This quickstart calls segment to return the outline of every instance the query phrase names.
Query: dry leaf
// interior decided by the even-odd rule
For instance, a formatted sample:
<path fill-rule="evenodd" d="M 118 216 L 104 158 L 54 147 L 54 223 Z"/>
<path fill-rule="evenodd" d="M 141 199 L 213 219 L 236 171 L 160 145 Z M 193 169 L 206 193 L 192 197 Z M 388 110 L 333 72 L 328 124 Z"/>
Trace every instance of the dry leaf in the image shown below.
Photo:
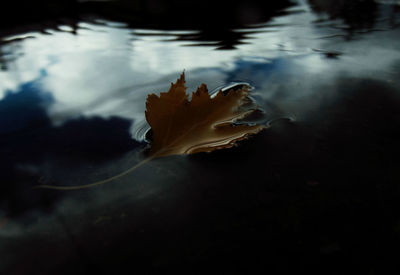
<path fill-rule="evenodd" d="M 247 138 L 250 134 L 255 134 L 266 127 L 262 125 L 233 125 L 234 122 L 245 117 L 254 111 L 241 108 L 244 103 L 249 100 L 248 95 L 249 89 L 245 85 L 243 88 L 229 91 L 226 95 L 220 90 L 216 96 L 212 98 L 208 93 L 206 85 L 202 84 L 192 95 L 191 101 L 188 100 L 188 94 L 186 94 L 185 79 L 183 72 L 176 83 L 172 84 L 167 93 L 161 93 L 159 97 L 154 94 L 150 94 L 147 99 L 146 106 L 146 118 L 153 131 L 153 139 L 150 151 L 150 156 L 159 157 L 171 155 L 190 154 L 200 152 L 210 152 L 217 149 L 227 148 L 231 147 L 238 141 Z"/>
<path fill-rule="evenodd" d="M 153 138 L 149 156 L 129 169 L 115 176 L 96 182 L 78 186 L 63 186 L 41 185 L 35 188 L 46 188 L 60 190 L 73 190 L 89 188 L 107 183 L 122 177 L 130 173 L 155 158 L 173 155 L 190 154 L 200 152 L 210 152 L 217 149 L 230 148 L 238 141 L 246 138 L 250 135 L 257 133 L 268 126 L 261 125 L 233 124 L 238 120 L 244 118 L 255 111 L 242 108 L 244 103 L 249 101 L 248 95 L 249 91 L 248 87 L 244 86 L 240 89 L 232 89 L 226 94 L 220 90 L 214 98 L 209 95 L 206 85 L 202 84 L 193 95 L 190 102 L 186 93 L 184 72 L 175 84 L 171 84 L 170 90 L 166 93 L 161 93 L 159 97 L 151 93 L 147 98 L 145 116 L 153 131 Z"/>

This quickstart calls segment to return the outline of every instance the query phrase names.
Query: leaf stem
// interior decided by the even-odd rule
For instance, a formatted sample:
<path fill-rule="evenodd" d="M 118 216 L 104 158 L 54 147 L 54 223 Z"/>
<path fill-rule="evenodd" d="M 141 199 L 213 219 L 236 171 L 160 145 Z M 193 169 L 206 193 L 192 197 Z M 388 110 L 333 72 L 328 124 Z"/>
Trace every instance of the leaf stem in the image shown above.
<path fill-rule="evenodd" d="M 119 174 L 106 179 L 95 182 L 89 184 L 74 186 L 68 186 L 46 185 L 39 185 L 32 188 L 36 189 L 46 189 L 61 190 L 65 191 L 74 190 L 84 189 L 93 187 L 105 184 L 112 181 L 122 177 L 132 172 L 145 164 L 155 158 L 155 156 L 150 156 L 141 161 L 132 167 L 126 170 Z"/>

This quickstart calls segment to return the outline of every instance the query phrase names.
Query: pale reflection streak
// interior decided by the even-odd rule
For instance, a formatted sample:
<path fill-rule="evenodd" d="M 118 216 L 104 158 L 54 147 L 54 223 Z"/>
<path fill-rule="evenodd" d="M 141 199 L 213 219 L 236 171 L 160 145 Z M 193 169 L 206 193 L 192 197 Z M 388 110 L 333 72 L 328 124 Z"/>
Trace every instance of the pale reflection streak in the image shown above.
<path fill-rule="evenodd" d="M 13 41 L 2 46 L 2 50 L 17 57 L 9 65 L 8 70 L 0 72 L 0 97 L 7 91 L 16 91 L 21 84 L 40 79 L 36 84 L 53 96 L 55 102 L 48 111 L 55 123 L 61 123 L 66 119 L 78 116 L 119 116 L 139 122 L 143 121 L 144 102 L 147 93 L 166 91 L 170 83 L 185 69 L 193 81 L 188 83 L 189 90 L 193 90 L 202 82 L 207 82 L 210 87 L 226 84 L 227 80 L 246 81 L 256 86 L 255 94 L 265 99 L 270 99 L 279 93 L 283 85 L 297 87 L 302 84 L 301 88 L 290 94 L 286 94 L 287 101 L 306 96 L 311 96 L 314 91 L 310 85 L 320 80 L 329 81 L 337 74 L 344 71 L 359 76 L 370 74 L 375 70 L 390 67 L 393 60 L 400 58 L 398 50 L 400 46 L 382 42 L 387 34 L 382 32 L 365 34 L 362 40 L 346 41 L 340 38 L 334 39 L 318 39 L 323 35 L 332 33 L 334 29 L 315 24 L 319 17 L 305 8 L 304 11 L 274 18 L 270 22 L 256 27 L 257 31 L 247 35 L 249 44 L 238 45 L 236 50 L 217 51 L 210 47 L 184 47 L 191 41 L 178 41 L 180 34 L 196 34 L 196 31 L 186 31 L 132 30 L 119 23 L 103 21 L 98 24 L 86 23 L 79 23 L 76 36 L 63 26 L 49 35 L 38 33 L 31 33 L 5 38 Z M 344 54 L 340 61 L 328 60 L 321 54 L 316 53 L 313 49 L 339 52 Z M 280 65 L 273 70 L 256 70 L 257 61 L 264 64 L 273 63 Z M 204 71 L 214 69 L 212 80 L 204 79 Z M 237 66 L 241 61 L 252 65 L 246 70 Z M 330 22 L 337 25 L 342 22 Z M 27 37 L 35 37 L 32 39 L 23 39 Z M 230 74 L 234 79 L 228 79 Z"/>

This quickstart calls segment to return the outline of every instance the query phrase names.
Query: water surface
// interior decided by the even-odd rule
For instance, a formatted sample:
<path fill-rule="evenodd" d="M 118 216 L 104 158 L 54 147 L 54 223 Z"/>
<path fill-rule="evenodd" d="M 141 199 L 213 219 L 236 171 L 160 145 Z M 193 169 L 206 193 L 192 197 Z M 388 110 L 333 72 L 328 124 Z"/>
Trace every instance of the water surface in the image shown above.
<path fill-rule="evenodd" d="M 345 267 L 356 273 L 380 274 L 396 266 L 396 255 L 387 251 L 399 245 L 399 196 L 400 62 L 400 10 L 398 1 L 311 1 L 265 5 L 234 3 L 221 19 L 214 10 L 204 23 L 201 5 L 191 21 L 167 20 L 174 9 L 167 6 L 146 10 L 148 17 L 139 17 L 144 11 L 132 9 L 129 16 L 123 12 L 126 2 L 118 1 L 120 7 L 116 13 L 109 2 L 79 5 L 78 17 L 47 18 L 45 23 L 36 24 L 37 17 L 27 17 L 21 26 L 11 20 L 3 23 L 0 34 L 0 163 L 2 179 L 0 195 L 0 270 L 6 274 L 85 274 L 93 272 L 115 272 L 128 266 L 139 272 L 145 268 L 151 273 L 180 269 L 209 274 L 212 265 L 227 271 L 246 273 L 260 271 L 283 274 L 311 269 L 324 274 L 343 274 Z M 270 129 L 232 149 L 213 153 L 171 157 L 155 160 L 116 181 L 97 188 L 71 192 L 31 189 L 39 184 L 72 185 L 86 184 L 109 177 L 128 169 L 145 158 L 146 140 L 145 102 L 148 94 L 166 91 L 182 72 L 186 73 L 188 91 L 193 91 L 204 82 L 213 91 L 239 83 L 247 83 L 253 87 L 251 96 L 262 112 L 262 123 L 284 117 L 292 120 L 277 120 Z"/>

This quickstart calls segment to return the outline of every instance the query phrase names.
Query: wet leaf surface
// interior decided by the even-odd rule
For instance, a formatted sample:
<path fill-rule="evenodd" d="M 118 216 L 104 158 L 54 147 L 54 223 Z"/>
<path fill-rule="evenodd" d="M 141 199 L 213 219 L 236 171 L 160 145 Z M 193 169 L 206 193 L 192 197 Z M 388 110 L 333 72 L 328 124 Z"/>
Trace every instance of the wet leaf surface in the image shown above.
<path fill-rule="evenodd" d="M 153 140 L 151 146 L 150 155 L 157 157 L 172 155 L 190 154 L 201 152 L 210 152 L 218 149 L 229 148 L 235 145 L 237 141 L 245 139 L 250 135 L 257 133 L 267 127 L 263 125 L 233 125 L 238 120 L 251 114 L 256 110 L 249 110 L 241 107 L 250 99 L 247 96 L 249 91 L 249 87 L 245 86 L 237 90 L 232 90 L 225 95 L 221 90 L 212 99 L 209 94 L 206 85 L 202 84 L 192 95 L 191 101 L 188 100 L 188 96 L 185 85 L 185 76 L 183 72 L 181 76 L 171 87 L 167 93 L 162 93 L 158 96 L 154 94 L 150 94 L 147 99 L 146 106 L 146 118 L 153 131 Z"/>

